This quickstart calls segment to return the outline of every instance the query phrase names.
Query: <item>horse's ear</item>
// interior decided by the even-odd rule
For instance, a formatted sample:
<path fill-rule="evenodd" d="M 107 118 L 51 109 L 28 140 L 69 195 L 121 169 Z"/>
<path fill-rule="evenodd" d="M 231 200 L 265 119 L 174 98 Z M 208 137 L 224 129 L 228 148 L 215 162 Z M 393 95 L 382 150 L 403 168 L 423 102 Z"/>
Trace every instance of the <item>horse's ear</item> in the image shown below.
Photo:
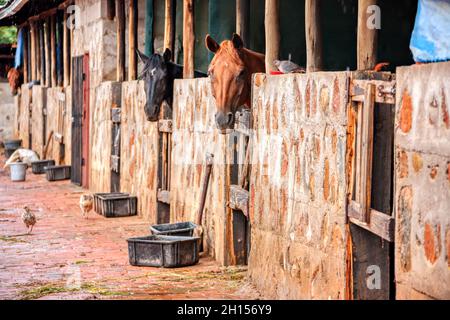
<path fill-rule="evenodd" d="M 166 62 L 166 63 L 171 61 L 172 59 L 172 51 L 168 48 L 166 48 L 163 54 L 164 61 Z"/>
<path fill-rule="evenodd" d="M 238 34 L 234 33 L 232 38 L 232 42 L 233 44 L 236 49 L 242 49 L 244 46 L 243 40 L 242 39 Z"/>
<path fill-rule="evenodd" d="M 138 49 L 136 49 L 137 54 L 139 58 L 142 63 L 146 64 L 149 59 L 149 57 L 148 57 Z"/>
<path fill-rule="evenodd" d="M 206 37 L 205 42 L 205 46 L 206 44 L 207 49 L 214 53 L 215 53 L 219 50 L 220 46 L 209 34 Z"/>

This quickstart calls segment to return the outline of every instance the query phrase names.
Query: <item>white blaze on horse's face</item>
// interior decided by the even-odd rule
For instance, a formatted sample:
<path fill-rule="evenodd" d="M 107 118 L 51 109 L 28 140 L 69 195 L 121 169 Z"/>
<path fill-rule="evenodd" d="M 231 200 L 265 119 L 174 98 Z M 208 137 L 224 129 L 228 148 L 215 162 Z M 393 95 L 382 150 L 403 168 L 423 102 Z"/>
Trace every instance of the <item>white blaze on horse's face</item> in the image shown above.
<path fill-rule="evenodd" d="M 154 77 L 156 72 L 156 68 L 153 68 L 150 72 L 151 76 Z"/>

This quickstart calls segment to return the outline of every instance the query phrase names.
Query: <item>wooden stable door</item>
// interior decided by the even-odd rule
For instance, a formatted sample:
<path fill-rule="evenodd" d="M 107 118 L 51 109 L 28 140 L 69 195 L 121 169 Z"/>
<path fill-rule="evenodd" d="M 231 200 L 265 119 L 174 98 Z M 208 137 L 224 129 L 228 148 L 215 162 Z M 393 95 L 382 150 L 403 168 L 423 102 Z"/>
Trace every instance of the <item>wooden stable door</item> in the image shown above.
<path fill-rule="evenodd" d="M 71 172 L 71 182 L 77 185 L 82 185 L 82 128 L 83 106 L 83 56 L 78 57 L 74 57 L 72 63 L 72 109 L 71 140 L 72 153 L 71 163 L 72 167 Z"/>
<path fill-rule="evenodd" d="M 72 96 L 72 168 L 71 179 L 72 183 L 88 188 L 89 186 L 89 139 L 90 135 L 89 114 L 89 92 L 90 88 L 89 79 L 89 55 L 73 57 L 72 84 L 73 91 Z"/>
<path fill-rule="evenodd" d="M 89 54 L 85 54 L 83 58 L 83 104 L 82 127 L 82 187 L 89 188 L 89 159 L 90 125 L 90 85 L 89 58 Z"/>

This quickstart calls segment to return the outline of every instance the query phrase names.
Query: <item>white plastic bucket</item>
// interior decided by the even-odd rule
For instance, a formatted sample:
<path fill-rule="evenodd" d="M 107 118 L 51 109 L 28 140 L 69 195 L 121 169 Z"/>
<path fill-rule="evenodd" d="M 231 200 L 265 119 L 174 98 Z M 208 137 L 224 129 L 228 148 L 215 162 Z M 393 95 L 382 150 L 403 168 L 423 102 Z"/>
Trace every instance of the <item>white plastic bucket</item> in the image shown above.
<path fill-rule="evenodd" d="M 16 182 L 26 181 L 25 180 L 26 176 L 26 172 L 28 165 L 25 163 L 13 163 L 9 165 L 10 167 L 10 171 L 11 181 Z"/>

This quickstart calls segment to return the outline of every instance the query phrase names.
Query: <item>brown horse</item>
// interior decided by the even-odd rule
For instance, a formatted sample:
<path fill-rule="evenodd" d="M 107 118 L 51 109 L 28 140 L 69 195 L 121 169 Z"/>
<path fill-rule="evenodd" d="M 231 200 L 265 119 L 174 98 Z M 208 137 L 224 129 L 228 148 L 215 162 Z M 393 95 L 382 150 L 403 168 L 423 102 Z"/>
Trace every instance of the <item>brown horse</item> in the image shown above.
<path fill-rule="evenodd" d="M 217 104 L 217 112 L 215 118 L 218 128 L 223 132 L 227 129 L 233 129 L 235 120 L 235 113 L 240 106 L 251 107 L 251 81 L 253 73 L 265 72 L 265 55 L 246 49 L 240 36 L 234 33 L 231 41 L 227 40 L 223 41 L 220 45 L 208 34 L 205 40 L 207 49 L 216 54 L 215 55 L 209 67 L 208 74 L 211 80 L 212 92 Z"/>
<path fill-rule="evenodd" d="M 7 75 L 8 80 L 12 95 L 16 95 L 18 92 L 18 88 L 19 88 L 22 81 L 22 73 L 18 70 L 14 68 L 10 68 Z"/>

